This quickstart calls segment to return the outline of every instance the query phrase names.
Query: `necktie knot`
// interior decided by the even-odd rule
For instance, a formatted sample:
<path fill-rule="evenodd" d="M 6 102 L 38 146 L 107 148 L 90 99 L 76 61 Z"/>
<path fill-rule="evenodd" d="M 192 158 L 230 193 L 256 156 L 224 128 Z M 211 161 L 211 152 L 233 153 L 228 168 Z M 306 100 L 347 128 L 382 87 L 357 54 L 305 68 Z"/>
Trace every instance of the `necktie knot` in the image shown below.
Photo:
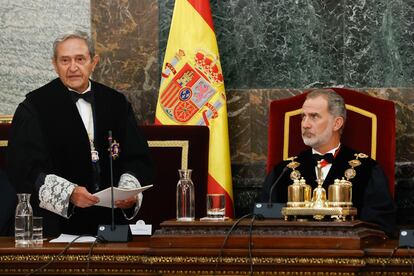
<path fill-rule="evenodd" d="M 323 155 L 317 154 L 313 154 L 313 158 L 316 164 L 319 161 L 323 160 L 328 163 L 332 163 L 334 161 L 334 157 L 332 153 L 327 153 Z"/>
<path fill-rule="evenodd" d="M 82 99 L 88 102 L 88 103 L 92 103 L 94 99 L 92 91 L 88 91 L 88 92 L 82 94 L 74 91 L 71 91 L 71 95 L 73 100 L 75 103 L 80 99 Z"/>

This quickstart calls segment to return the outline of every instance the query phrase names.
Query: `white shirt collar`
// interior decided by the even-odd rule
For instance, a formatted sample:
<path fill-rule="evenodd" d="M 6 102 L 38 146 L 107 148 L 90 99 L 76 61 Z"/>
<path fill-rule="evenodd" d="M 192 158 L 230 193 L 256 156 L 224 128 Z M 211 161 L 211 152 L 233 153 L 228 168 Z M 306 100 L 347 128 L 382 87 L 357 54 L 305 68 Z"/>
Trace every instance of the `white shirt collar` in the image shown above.
<path fill-rule="evenodd" d="M 83 94 L 89 91 L 91 91 L 91 83 L 89 80 L 88 88 L 84 91 L 79 94 Z M 76 91 L 75 90 L 68 87 L 68 90 L 71 91 L 78 93 L 80 92 Z"/>
<path fill-rule="evenodd" d="M 325 153 L 332 153 L 334 156 L 336 151 L 337 151 L 341 144 L 339 142 L 338 146 L 332 149 Z M 319 152 L 312 148 L 312 153 L 315 154 L 323 155 L 323 154 Z"/>

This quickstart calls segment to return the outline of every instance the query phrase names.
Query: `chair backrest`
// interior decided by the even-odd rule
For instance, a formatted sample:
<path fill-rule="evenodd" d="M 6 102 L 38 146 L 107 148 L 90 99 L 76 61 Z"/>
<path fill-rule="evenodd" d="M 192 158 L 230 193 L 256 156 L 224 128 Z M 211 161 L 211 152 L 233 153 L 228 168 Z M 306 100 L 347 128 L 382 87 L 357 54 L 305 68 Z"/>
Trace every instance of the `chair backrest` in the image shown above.
<path fill-rule="evenodd" d="M 5 170 L 6 164 L 6 155 L 9 136 L 11 128 L 12 116 L 10 115 L 0 115 L 0 169 Z"/>
<path fill-rule="evenodd" d="M 176 186 L 179 179 L 178 169 L 187 168 L 192 170 L 192 179 L 195 185 L 196 217 L 202 217 L 206 215 L 206 201 L 208 170 L 209 130 L 207 126 L 179 126 L 157 125 L 145 125 L 140 127 L 149 144 L 150 154 L 153 160 L 156 171 L 156 175 L 153 184 L 154 186 L 144 192 L 144 196 L 143 203 L 137 217 L 152 225 L 154 230 L 158 228 L 160 223 L 168 219 L 174 219 L 176 216 Z M 6 154 L 9 134 L 11 129 L 12 116 L 0 116 L 0 169 L 4 171 L 6 164 Z"/>
<path fill-rule="evenodd" d="M 179 178 L 178 169 L 185 168 L 192 169 L 192 180 L 195 186 L 195 195 L 196 217 L 199 218 L 206 215 L 206 199 L 208 171 L 209 128 L 205 126 L 181 126 L 159 125 L 144 125 L 140 127 L 148 141 L 151 156 L 154 162 L 156 173 L 153 187 L 145 191 L 142 205 L 137 217 L 152 225 L 154 230 L 158 228 L 160 223 L 168 219 L 176 219 L 176 188 Z"/>
<path fill-rule="evenodd" d="M 347 119 L 342 139 L 342 143 L 354 149 L 367 154 L 381 165 L 389 181 L 390 192 L 394 195 L 395 175 L 395 127 L 396 123 L 395 118 L 395 107 L 392 101 L 380 99 L 363 93 L 348 89 L 342 88 L 331 88 L 343 97 L 345 101 L 347 110 Z M 295 156 L 308 147 L 303 144 L 301 136 L 301 107 L 309 91 L 302 94 L 285 99 L 275 100 L 270 103 L 268 137 L 268 154 L 266 170 L 268 172 L 279 162 L 289 157 Z"/>
<path fill-rule="evenodd" d="M 7 149 L 9 137 L 11 129 L 12 115 L 0 115 L 0 208 L 1 212 L 0 221 L 0 236 L 10 236 L 14 235 L 14 214 L 17 202 L 17 198 L 14 189 L 10 184 L 6 175 L 6 169 Z"/>

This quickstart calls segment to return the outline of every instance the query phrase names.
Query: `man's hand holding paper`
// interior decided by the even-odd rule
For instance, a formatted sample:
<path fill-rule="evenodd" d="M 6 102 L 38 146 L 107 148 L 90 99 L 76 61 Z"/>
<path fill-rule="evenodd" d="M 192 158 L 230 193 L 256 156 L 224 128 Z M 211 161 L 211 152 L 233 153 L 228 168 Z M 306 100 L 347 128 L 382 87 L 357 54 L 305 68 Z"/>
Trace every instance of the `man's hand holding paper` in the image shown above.
<path fill-rule="evenodd" d="M 136 196 L 132 196 L 132 197 L 122 200 L 118 200 L 114 202 L 116 208 L 128 209 L 129 208 L 133 207 L 136 203 L 138 199 L 138 197 Z"/>
<path fill-rule="evenodd" d="M 126 189 L 114 187 L 114 199 L 115 207 L 120 208 L 129 208 L 133 206 L 137 200 L 136 196 L 140 193 L 153 186 L 154 185 L 149 185 L 142 187 L 138 188 Z M 98 192 L 93 195 L 99 198 L 99 202 L 95 206 L 101 206 L 111 208 L 111 189 L 110 187 L 106 189 Z"/>
<path fill-rule="evenodd" d="M 99 202 L 99 198 L 89 193 L 87 189 L 85 187 L 81 186 L 76 186 L 73 191 L 71 195 L 70 200 L 75 206 L 82 208 L 90 207 L 98 203 Z"/>

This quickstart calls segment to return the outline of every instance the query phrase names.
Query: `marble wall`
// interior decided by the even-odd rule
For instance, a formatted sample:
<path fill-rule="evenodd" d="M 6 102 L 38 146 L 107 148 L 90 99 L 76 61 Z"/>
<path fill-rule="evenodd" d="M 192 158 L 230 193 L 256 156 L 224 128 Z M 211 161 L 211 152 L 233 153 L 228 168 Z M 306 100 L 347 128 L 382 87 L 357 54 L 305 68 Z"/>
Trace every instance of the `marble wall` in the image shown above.
<path fill-rule="evenodd" d="M 354 1 L 344 0 L 293 0 L 277 1 L 267 0 L 263 1 L 253 0 L 218 0 L 211 2 L 213 16 L 222 62 L 225 80 L 227 88 L 243 89 L 258 88 L 299 88 L 319 86 L 331 86 L 342 85 L 352 87 L 411 87 L 414 83 L 413 49 L 414 33 L 412 26 L 413 22 L 413 0 L 358 0 Z M 164 50 L 171 17 L 172 0 L 160 0 L 160 47 Z"/>
<path fill-rule="evenodd" d="M 91 0 L 92 16 L 92 30 L 97 46 L 97 52 L 101 58 L 100 62 L 94 73 L 94 79 L 122 91 L 131 101 L 139 123 L 152 124 L 155 117 L 155 107 L 158 95 L 159 79 L 159 49 L 158 34 L 159 28 L 158 3 L 153 0 L 127 1 L 107 1 Z"/>
<path fill-rule="evenodd" d="M 221 57 L 228 97 L 229 123 L 233 180 L 236 212 L 238 216 L 248 212 L 263 181 L 267 147 L 267 114 L 270 100 L 296 95 L 306 88 L 337 86 L 351 87 L 378 97 L 393 100 L 396 104 L 398 121 L 397 132 L 397 187 L 396 200 L 400 208 L 400 223 L 410 223 L 409 213 L 414 202 L 413 128 L 411 120 L 413 114 L 414 70 L 413 65 L 414 57 L 409 54 L 414 41 L 413 31 L 408 27 L 413 23 L 414 12 L 410 7 L 410 1 L 317 1 L 301 0 L 281 1 L 211 0 L 213 16 Z M 141 123 L 153 123 L 159 71 L 165 51 L 174 1 L 170 0 L 159 0 L 157 5 L 151 0 L 140 2 L 148 14 L 145 24 L 124 35 L 122 41 L 135 46 L 141 30 L 147 29 L 147 35 L 152 37 L 155 31 L 158 35 L 158 44 L 149 43 L 143 38 L 138 42 L 147 45 L 142 57 L 150 62 L 158 58 L 158 68 L 149 67 L 137 82 L 134 74 L 123 74 L 120 81 L 113 82 L 112 77 L 100 74 L 98 80 L 114 85 L 121 85 L 127 77 L 134 86 L 125 89 L 133 104 Z M 107 28 L 107 22 L 102 22 L 99 18 L 104 15 L 112 19 L 129 3 L 130 14 L 139 14 L 138 8 L 133 1 L 119 2 L 116 6 L 111 2 L 92 0 L 93 27 L 99 35 L 101 27 Z M 120 38 L 117 34 L 122 18 L 118 16 L 119 22 L 108 24 L 117 26 L 110 31 L 104 42 L 98 39 L 98 43 L 105 43 L 109 48 L 119 44 Z M 134 46 L 126 56 L 138 57 L 128 62 L 125 57 L 113 57 L 112 64 L 120 62 L 119 66 L 111 70 L 120 71 L 139 58 Z M 148 76 L 155 78 L 152 86 L 144 87 Z M 147 28 L 147 23 L 155 28 Z M 157 17 L 158 25 L 153 21 Z"/>
<path fill-rule="evenodd" d="M 269 102 L 273 99 L 283 98 L 300 93 L 303 89 L 315 87 L 343 86 L 353 88 L 372 95 L 394 101 L 398 118 L 397 125 L 396 201 L 399 207 L 400 224 L 414 224 L 414 140 L 412 120 L 414 113 L 414 57 L 412 53 L 414 45 L 414 19 L 413 0 L 326 0 L 288 0 L 284 1 L 262 0 L 211 0 L 211 4 L 227 91 L 233 182 L 236 212 L 238 216 L 248 212 L 264 178 L 267 146 L 267 119 Z M 0 0 L 0 52 L 0 113 L 10 114 L 26 92 L 46 82 L 54 76 L 49 60 L 51 42 L 56 34 L 67 28 L 73 27 L 90 30 L 94 38 L 101 61 L 94 75 L 94 79 L 117 88 L 130 98 L 139 122 L 143 124 L 153 123 L 160 76 L 160 70 L 166 46 L 174 0 L 115 0 L 25 1 L 24 5 L 14 1 Z"/>
<path fill-rule="evenodd" d="M 56 77 L 51 61 L 53 40 L 60 34 L 71 29 L 79 29 L 90 33 L 90 1 L 74 0 L 54 0 L 18 1 L 0 0 L 0 114 L 13 114 L 18 104 L 24 99 L 24 95 L 46 83 Z"/>

